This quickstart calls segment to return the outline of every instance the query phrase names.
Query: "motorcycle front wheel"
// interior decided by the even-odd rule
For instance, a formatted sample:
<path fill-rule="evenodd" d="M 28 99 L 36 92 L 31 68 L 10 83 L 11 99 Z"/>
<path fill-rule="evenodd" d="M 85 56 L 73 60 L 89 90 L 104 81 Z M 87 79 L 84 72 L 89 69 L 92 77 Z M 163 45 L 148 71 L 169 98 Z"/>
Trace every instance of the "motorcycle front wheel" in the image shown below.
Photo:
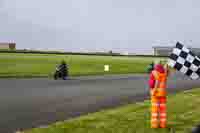
<path fill-rule="evenodd" d="M 57 80 L 58 78 L 58 73 L 56 71 L 54 74 L 54 80 Z"/>

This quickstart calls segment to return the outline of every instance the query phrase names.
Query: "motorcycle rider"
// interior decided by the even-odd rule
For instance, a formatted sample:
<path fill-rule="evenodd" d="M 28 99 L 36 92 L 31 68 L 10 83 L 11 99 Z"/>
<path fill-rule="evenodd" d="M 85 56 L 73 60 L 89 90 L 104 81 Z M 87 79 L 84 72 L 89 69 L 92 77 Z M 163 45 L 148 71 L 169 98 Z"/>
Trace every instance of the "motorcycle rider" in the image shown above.
<path fill-rule="evenodd" d="M 62 78 L 65 80 L 67 79 L 68 73 L 68 66 L 64 60 L 62 60 L 60 65 L 56 68 L 57 72 L 59 72 L 60 73 Z"/>

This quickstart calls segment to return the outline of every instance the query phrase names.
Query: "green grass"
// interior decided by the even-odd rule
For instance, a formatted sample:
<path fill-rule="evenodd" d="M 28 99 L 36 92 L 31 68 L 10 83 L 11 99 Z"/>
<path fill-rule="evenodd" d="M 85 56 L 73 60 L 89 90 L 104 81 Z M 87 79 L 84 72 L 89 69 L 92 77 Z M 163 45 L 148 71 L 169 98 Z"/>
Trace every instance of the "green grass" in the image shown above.
<path fill-rule="evenodd" d="M 187 91 L 173 95 L 168 96 L 168 120 L 169 128 L 165 129 L 151 129 L 149 124 L 150 114 L 149 109 L 150 105 L 149 101 L 134 104 L 126 105 L 122 107 L 119 107 L 115 109 L 105 110 L 77 118 L 62 122 L 58 122 L 49 126 L 46 128 L 37 128 L 28 130 L 23 133 L 168 133 L 172 132 L 172 129 L 176 133 L 189 133 L 192 127 L 200 122 L 200 98 L 199 100 L 200 94 L 200 89 L 196 89 Z"/>
<path fill-rule="evenodd" d="M 52 76 L 52 74 L 55 70 L 56 65 L 59 64 L 62 59 L 64 59 L 69 63 L 70 69 L 70 75 L 72 76 L 91 75 L 114 74 L 140 73 L 145 73 L 147 65 L 153 60 L 156 58 L 144 57 L 120 57 L 102 56 L 98 56 L 76 55 L 68 55 L 36 54 L 32 54 L 10 53 L 0 53 L 0 77 L 45 77 Z M 104 72 L 104 65 L 106 64 L 110 65 L 110 71 L 108 72 Z"/>

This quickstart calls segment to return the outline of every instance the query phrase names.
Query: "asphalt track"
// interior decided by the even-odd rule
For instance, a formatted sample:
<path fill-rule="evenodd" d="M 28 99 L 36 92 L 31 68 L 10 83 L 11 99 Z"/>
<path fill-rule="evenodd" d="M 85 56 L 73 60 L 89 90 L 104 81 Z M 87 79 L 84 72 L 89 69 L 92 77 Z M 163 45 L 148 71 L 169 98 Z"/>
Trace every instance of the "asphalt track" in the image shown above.
<path fill-rule="evenodd" d="M 58 121 L 66 120 L 67 119 L 85 114 L 98 111 L 102 109 L 109 108 L 129 103 L 133 103 L 139 100 L 143 100 L 148 97 L 148 87 L 147 85 L 148 75 L 119 75 L 117 76 L 109 76 L 87 77 L 75 77 L 65 81 L 60 80 L 56 81 L 51 79 L 0 79 L 0 133 L 12 133 L 19 129 L 24 129 L 43 126 Z M 168 92 L 173 93 L 175 92 L 193 88 L 200 87 L 200 83 L 199 80 L 193 81 L 186 78 L 181 75 L 172 74 L 168 81 Z"/>

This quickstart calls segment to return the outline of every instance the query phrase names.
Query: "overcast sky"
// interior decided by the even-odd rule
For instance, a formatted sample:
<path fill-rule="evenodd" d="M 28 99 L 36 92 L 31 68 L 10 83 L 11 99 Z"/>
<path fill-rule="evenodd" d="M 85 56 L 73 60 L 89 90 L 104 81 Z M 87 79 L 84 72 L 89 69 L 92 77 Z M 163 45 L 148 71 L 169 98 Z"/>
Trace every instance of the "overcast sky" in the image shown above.
<path fill-rule="evenodd" d="M 177 40 L 187 45 L 195 47 L 200 47 L 200 1 L 196 0 L 0 0 L 0 41 L 13 41 L 17 43 L 17 48 L 63 49 L 67 51 L 107 51 L 112 49 L 114 51 L 127 51 L 133 53 L 150 53 L 152 50 L 152 46 L 157 45 L 165 46 L 166 45 L 174 45 Z"/>

